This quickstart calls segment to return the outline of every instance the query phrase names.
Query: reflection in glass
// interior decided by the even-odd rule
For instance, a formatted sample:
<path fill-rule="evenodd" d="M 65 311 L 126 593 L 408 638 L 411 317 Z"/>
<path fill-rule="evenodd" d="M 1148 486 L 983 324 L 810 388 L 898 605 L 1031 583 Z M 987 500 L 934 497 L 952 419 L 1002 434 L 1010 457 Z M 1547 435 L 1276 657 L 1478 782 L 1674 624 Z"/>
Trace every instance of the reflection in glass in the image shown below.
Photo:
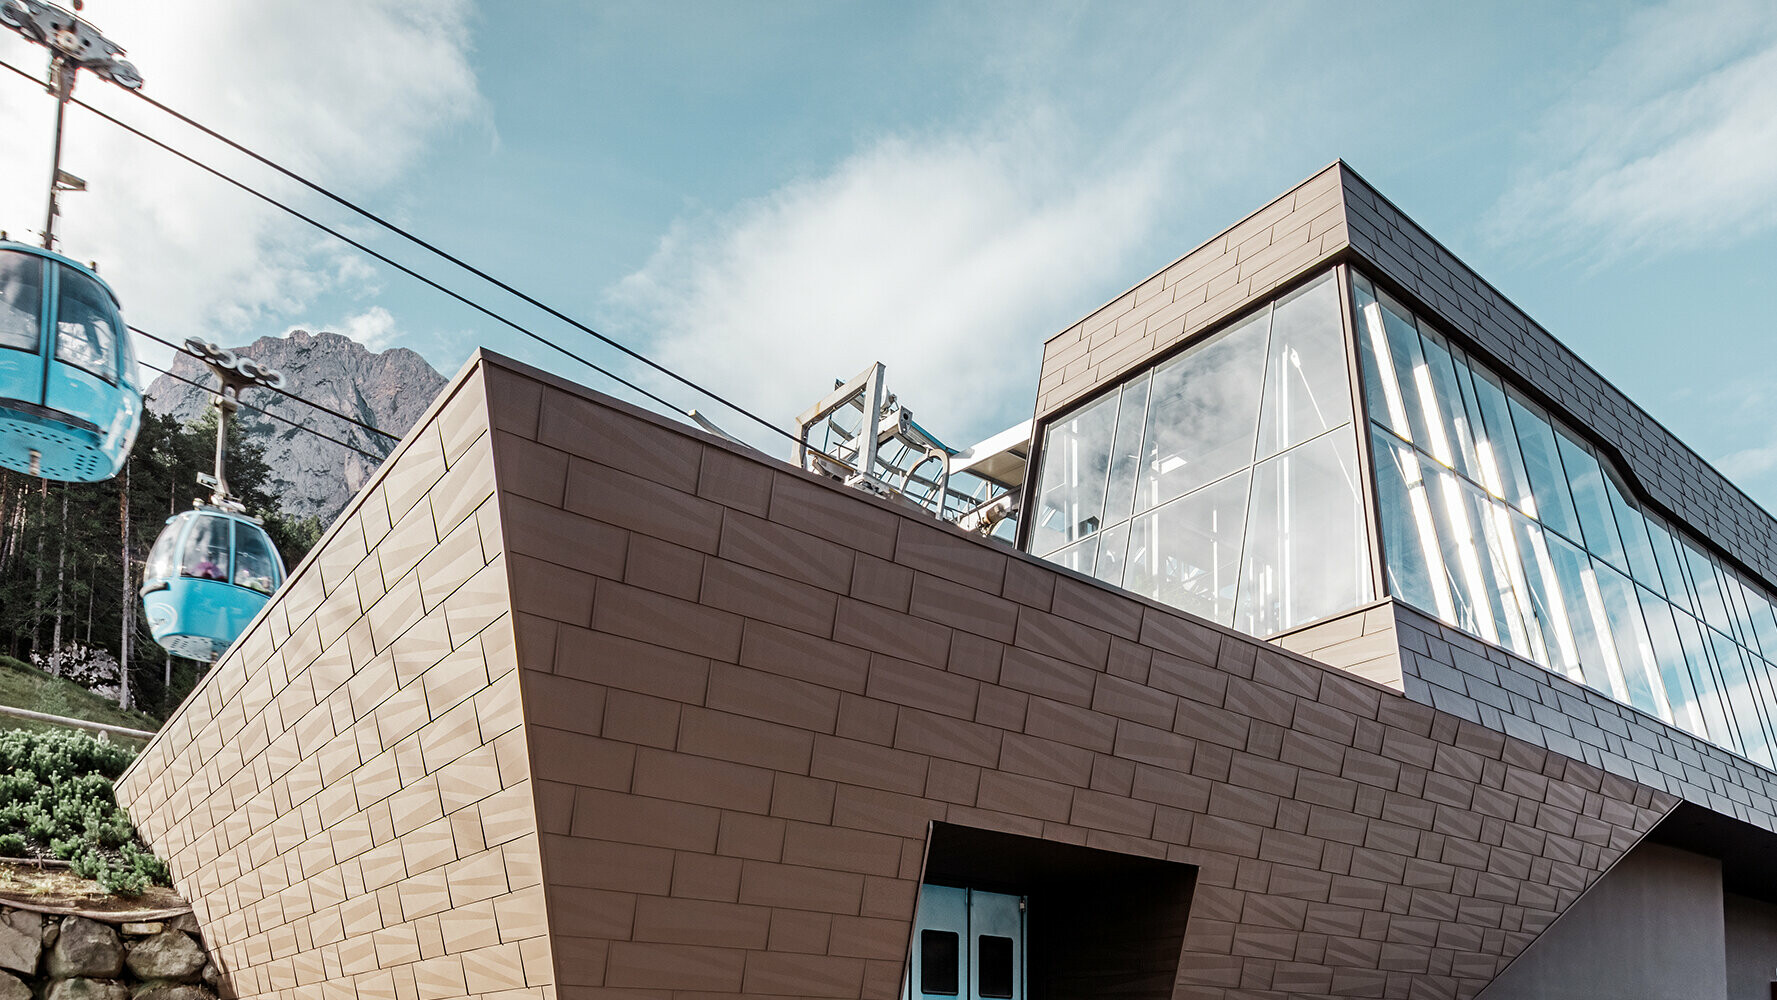
<path fill-rule="evenodd" d="M 1145 436 L 1143 465 L 1135 508 L 1137 512 L 1148 510 L 1252 464 L 1270 313 L 1265 310 L 1155 369 Z"/>
<path fill-rule="evenodd" d="M 1605 488 L 1628 562 L 1631 575 L 1643 585 L 1658 588 L 1661 584 L 1661 573 L 1649 536 L 1646 521 L 1638 510 L 1630 504 L 1610 467 L 1606 464 L 1603 468 Z"/>
<path fill-rule="evenodd" d="M 42 310 L 42 259 L 19 251 L 0 252 L 0 347 L 34 352 L 38 349 L 40 337 L 39 316 Z"/>
<path fill-rule="evenodd" d="M 1099 539 L 1095 536 L 1057 552 L 1051 553 L 1043 558 L 1049 561 L 1070 570 L 1086 575 L 1092 575 L 1099 546 Z"/>
<path fill-rule="evenodd" d="M 1628 704 L 1670 723 L 1673 719 L 1664 691 L 1654 651 L 1633 585 L 1628 578 L 1594 559 L 1593 566 L 1626 689 Z"/>
<path fill-rule="evenodd" d="M 1225 625 L 1232 625 L 1250 474 L 1245 470 L 1140 516 L 1132 522 L 1124 588 Z"/>
<path fill-rule="evenodd" d="M 1030 537 L 1030 551 L 1042 556 L 1097 531 L 1101 523 L 1107 473 L 1119 398 L 1115 391 L 1048 427 L 1044 439 L 1044 455 L 1037 497 L 1037 510 Z"/>
<path fill-rule="evenodd" d="M 1566 475 L 1558 454 L 1552 427 L 1541 411 L 1515 392 L 1508 392 L 1508 401 L 1522 456 L 1535 500 L 1533 510 L 1526 511 L 1547 526 L 1571 540 L 1580 540 L 1580 534 Z"/>
<path fill-rule="evenodd" d="M 1768 766 L 1773 766 L 1769 736 L 1740 651 L 1733 641 L 1711 629 L 1706 630 L 1710 645 L 1743 746 L 1743 751 L 1748 758 Z"/>
<path fill-rule="evenodd" d="M 1572 440 L 1565 431 L 1558 430 L 1556 435 L 1559 453 L 1566 469 L 1572 497 L 1577 511 L 1586 548 L 1625 574 L 1629 571 L 1605 489 L 1602 471 L 1595 457 L 1583 446 Z"/>
<path fill-rule="evenodd" d="M 1455 611 L 1433 522 L 1420 462 L 1414 450 L 1379 428 L 1372 432 L 1379 509 L 1388 591 L 1418 608 L 1435 610 L 1441 619 L 1454 622 Z"/>
<path fill-rule="evenodd" d="M 56 320 L 56 359 L 78 366 L 108 380 L 117 378 L 115 352 L 118 335 L 117 316 L 109 295 L 92 279 L 67 267 L 58 267 L 59 286 Z"/>
<path fill-rule="evenodd" d="M 1718 631 L 1731 634 L 1733 629 L 1722 588 L 1713 563 L 1709 556 L 1687 539 L 1682 539 L 1679 548 L 1684 557 L 1698 607 L 1705 622 Z"/>
<path fill-rule="evenodd" d="M 1115 524 L 1129 518 L 1134 497 L 1134 485 L 1141 458 L 1141 438 L 1147 412 L 1149 374 L 1145 372 L 1122 388 L 1103 517 L 1105 524 Z"/>
<path fill-rule="evenodd" d="M 1512 516 L 1514 537 L 1527 584 L 1527 596 L 1536 625 L 1533 634 L 1540 634 L 1546 659 L 1538 661 L 1582 684 L 1584 675 L 1581 665 L 1579 649 L 1574 639 L 1564 594 L 1550 551 L 1549 543 L 1540 525 L 1514 512 Z"/>
<path fill-rule="evenodd" d="M 1669 600 L 1684 610 L 1693 614 L 1697 611 L 1683 567 L 1677 543 L 1669 528 L 1656 517 L 1644 517 L 1664 587 L 1663 592 Z"/>
<path fill-rule="evenodd" d="M 1358 274 L 1353 281 L 1355 318 L 1369 418 L 1404 439 L 1411 440 L 1412 434 L 1400 385 L 1399 370 L 1389 345 L 1380 306 L 1368 280 Z"/>
<path fill-rule="evenodd" d="M 1328 434 L 1260 464 L 1253 472 L 1253 494 L 1247 524 L 1236 627 L 1253 635 L 1270 635 L 1366 602 L 1372 594 L 1364 534 L 1363 508 L 1353 444 L 1349 436 Z"/>
<path fill-rule="evenodd" d="M 1474 438 L 1463 396 L 1459 386 L 1450 348 L 1442 336 L 1421 323 L 1422 343 L 1430 392 L 1426 394 L 1431 406 L 1426 420 L 1433 429 L 1434 455 L 1437 450 L 1437 442 L 1443 441 L 1449 456 L 1439 455 L 1440 460 L 1471 480 L 1481 480 L 1475 457 Z"/>
<path fill-rule="evenodd" d="M 1121 586 L 1123 582 L 1126 552 L 1129 532 L 1129 522 L 1124 522 L 1105 529 L 1099 536 L 1097 554 L 1092 576 L 1112 586 Z"/>
<path fill-rule="evenodd" d="M 1257 458 L 1263 459 L 1350 421 L 1351 408 L 1337 285 L 1329 273 L 1279 300 L 1274 309 L 1265 371 L 1264 394 Z"/>
<path fill-rule="evenodd" d="M 1715 669 L 1704 636 L 1705 630 L 1696 619 L 1682 612 L 1676 612 L 1673 617 L 1681 638 L 1693 683 L 1698 692 L 1706 724 L 1715 743 L 1745 755 L 1744 745 L 1732 720 L 1727 713 L 1727 704 L 1720 676 Z"/>
<path fill-rule="evenodd" d="M 1655 594 L 1644 588 L 1636 589 L 1660 676 L 1672 715 L 1672 722 L 1699 737 L 1709 739 L 1711 735 L 1704 719 L 1670 606 Z"/>
<path fill-rule="evenodd" d="M 1626 691 L 1609 631 L 1608 622 L 1590 560 L 1583 551 L 1555 534 L 1545 532 L 1543 536 L 1553 565 L 1581 673 L 1580 682 L 1625 701 Z"/>
<path fill-rule="evenodd" d="M 1478 425 L 1482 428 L 1475 446 L 1483 485 L 1496 496 L 1501 497 L 1521 511 L 1534 516 L 1535 508 L 1530 483 L 1512 423 L 1506 395 L 1497 377 L 1484 369 L 1475 368 L 1470 373 L 1473 398 L 1480 415 Z"/>

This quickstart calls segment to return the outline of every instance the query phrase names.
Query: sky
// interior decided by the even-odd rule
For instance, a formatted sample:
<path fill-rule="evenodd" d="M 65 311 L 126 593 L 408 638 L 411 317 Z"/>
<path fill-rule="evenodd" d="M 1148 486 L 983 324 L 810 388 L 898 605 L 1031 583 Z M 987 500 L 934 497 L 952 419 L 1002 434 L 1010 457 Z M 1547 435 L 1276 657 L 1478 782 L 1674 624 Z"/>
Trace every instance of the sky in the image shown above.
<path fill-rule="evenodd" d="M 1777 509 L 1777 278 L 1777 6 L 1763 0 L 1461 4 L 901 3 L 489 3 L 389 0 L 91 0 L 84 14 L 129 52 L 152 95 L 783 426 L 834 384 L 879 360 L 923 426 L 955 445 L 980 439 L 1031 415 L 1042 341 L 1339 157 L 1767 509 Z M 90 184 L 64 200 L 63 249 L 101 264 L 133 323 L 163 336 L 241 343 L 301 326 L 418 351 L 448 376 L 482 345 L 633 400 L 607 379 L 77 108 L 70 111 L 64 167 Z M 603 365 L 776 451 L 744 418 L 654 375 L 568 326 L 422 253 L 90 76 L 78 96 Z M 0 71 L 0 227 L 18 236 L 41 228 L 53 103 L 40 89 Z M 0 58 L 41 75 L 42 52 L 4 32 Z"/>

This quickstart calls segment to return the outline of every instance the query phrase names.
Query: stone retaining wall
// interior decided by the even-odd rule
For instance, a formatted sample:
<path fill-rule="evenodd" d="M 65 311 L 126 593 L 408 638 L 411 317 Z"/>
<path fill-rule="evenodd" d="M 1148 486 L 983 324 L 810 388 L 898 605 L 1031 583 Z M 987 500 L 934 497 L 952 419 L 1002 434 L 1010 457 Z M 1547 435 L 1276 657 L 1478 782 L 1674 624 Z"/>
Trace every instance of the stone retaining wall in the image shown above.
<path fill-rule="evenodd" d="M 145 922 L 110 922 L 79 916 L 37 912 L 0 904 L 0 1000 L 217 1000 L 218 971 L 205 950 L 196 921 L 189 912 L 169 920 Z"/>

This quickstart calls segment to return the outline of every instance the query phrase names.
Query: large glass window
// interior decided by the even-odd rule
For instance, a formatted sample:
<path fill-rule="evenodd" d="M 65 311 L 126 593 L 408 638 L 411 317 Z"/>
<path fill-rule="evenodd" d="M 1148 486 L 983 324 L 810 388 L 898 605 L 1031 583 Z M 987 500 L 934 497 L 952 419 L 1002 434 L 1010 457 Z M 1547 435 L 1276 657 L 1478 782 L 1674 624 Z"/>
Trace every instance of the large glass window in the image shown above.
<path fill-rule="evenodd" d="M 1713 556 L 1698 541 L 1641 508 L 1610 458 L 1361 276 L 1355 276 L 1353 298 L 1370 422 L 1386 580 L 1391 595 L 1647 713 L 1769 766 L 1777 752 L 1777 609 L 1767 591 Z"/>
<path fill-rule="evenodd" d="M 1359 605 L 1373 596 L 1338 285 L 1328 272 L 1051 424 L 1045 434 L 1029 550 L 1061 565 L 1225 624 L 1265 636 Z"/>
<path fill-rule="evenodd" d="M 42 259 L 37 256 L 15 252 L 0 252 L 0 348 L 36 351 L 39 345 L 42 302 Z"/>
<path fill-rule="evenodd" d="M 116 311 L 104 289 L 90 278 L 70 268 L 62 267 L 59 271 L 59 290 L 56 320 L 56 358 L 80 367 L 112 382 L 117 378 L 116 348 L 118 335 Z"/>
<path fill-rule="evenodd" d="M 231 524 L 230 519 L 209 515 L 200 515 L 194 519 L 186 539 L 180 569 L 183 576 L 222 581 L 229 580 L 229 563 Z"/>
<path fill-rule="evenodd" d="M 1119 394 L 1114 392 L 1090 404 L 1070 416 L 1049 426 L 1045 435 L 1044 456 L 1030 546 L 1031 552 L 1044 556 L 1095 533 L 1101 526 L 1107 475 L 1111 456 L 1112 438 L 1117 421 Z"/>

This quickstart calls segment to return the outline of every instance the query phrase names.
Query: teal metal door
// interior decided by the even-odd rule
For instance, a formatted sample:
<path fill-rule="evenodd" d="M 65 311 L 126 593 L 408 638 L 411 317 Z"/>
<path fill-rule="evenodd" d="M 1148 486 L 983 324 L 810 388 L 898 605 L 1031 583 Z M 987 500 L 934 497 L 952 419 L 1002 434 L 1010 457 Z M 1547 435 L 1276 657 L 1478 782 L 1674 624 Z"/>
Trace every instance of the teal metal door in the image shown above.
<path fill-rule="evenodd" d="M 1026 1000 L 1026 897 L 928 884 L 922 885 L 919 896 L 907 978 L 903 991 L 904 1000 Z"/>

